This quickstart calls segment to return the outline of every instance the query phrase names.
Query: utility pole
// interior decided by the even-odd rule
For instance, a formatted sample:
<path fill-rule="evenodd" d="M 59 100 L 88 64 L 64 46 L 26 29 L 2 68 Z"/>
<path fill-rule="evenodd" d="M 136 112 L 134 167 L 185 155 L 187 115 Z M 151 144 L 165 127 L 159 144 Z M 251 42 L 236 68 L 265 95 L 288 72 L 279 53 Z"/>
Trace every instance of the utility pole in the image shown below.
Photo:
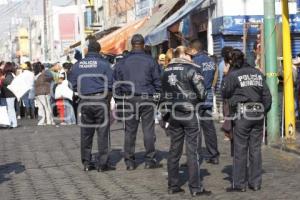
<path fill-rule="evenodd" d="M 52 0 L 48 0 L 48 17 L 47 15 L 48 21 L 49 38 L 50 48 L 50 56 L 51 62 L 54 62 L 54 52 L 55 54 L 54 49 L 54 41 L 53 24 L 53 15 Z"/>
<path fill-rule="evenodd" d="M 292 66 L 291 42 L 290 30 L 289 15 L 288 0 L 282 0 L 282 22 L 283 44 L 283 60 L 284 68 L 283 66 L 284 78 L 284 107 L 285 113 L 284 117 L 285 121 L 285 137 L 289 142 L 293 142 L 296 138 L 295 133 L 295 118 L 294 95 L 293 77 Z"/>
<path fill-rule="evenodd" d="M 151 17 L 153 14 L 153 0 L 150 0 L 149 5 L 150 8 L 149 13 Z"/>
<path fill-rule="evenodd" d="M 10 60 L 13 61 L 13 43 L 12 28 L 12 23 L 10 20 L 9 26 L 10 40 L 11 45 L 10 48 L 10 52 L 11 50 L 10 55 Z"/>
<path fill-rule="evenodd" d="M 32 37 L 32 29 L 31 31 L 32 27 L 32 23 L 30 15 L 28 19 L 29 27 L 28 25 L 29 40 L 29 58 L 32 63 L 32 56 L 33 58 L 32 53 L 33 55 L 32 50 L 32 40 L 33 42 Z"/>
<path fill-rule="evenodd" d="M 44 60 L 47 61 L 48 61 L 48 48 L 47 41 L 48 35 L 48 31 L 47 26 L 48 28 L 47 18 L 48 2 L 48 0 L 43 0 L 43 4 L 44 20 Z"/>
<path fill-rule="evenodd" d="M 78 7 L 79 21 L 80 38 L 81 42 L 81 48 L 82 58 L 86 57 L 85 56 L 84 54 L 85 46 L 85 30 L 84 21 L 84 17 L 82 9 L 82 0 L 77 0 L 76 2 Z"/>
<path fill-rule="evenodd" d="M 102 19 L 104 23 L 103 22 L 104 27 L 103 29 L 105 30 L 109 28 L 110 26 L 110 19 L 109 21 L 110 17 L 109 15 L 110 11 L 110 5 L 109 0 L 103 0 L 104 17 L 104 19 Z"/>
<path fill-rule="evenodd" d="M 266 75 L 267 81 L 268 86 L 269 86 L 272 97 L 272 105 L 271 109 L 268 114 L 267 119 L 267 127 L 268 139 L 270 143 L 276 143 L 279 138 L 279 129 L 280 131 L 278 112 L 279 114 L 278 101 L 278 86 L 277 63 L 277 51 L 276 40 L 275 9 L 275 0 L 264 0 L 264 28 L 265 58 Z"/>

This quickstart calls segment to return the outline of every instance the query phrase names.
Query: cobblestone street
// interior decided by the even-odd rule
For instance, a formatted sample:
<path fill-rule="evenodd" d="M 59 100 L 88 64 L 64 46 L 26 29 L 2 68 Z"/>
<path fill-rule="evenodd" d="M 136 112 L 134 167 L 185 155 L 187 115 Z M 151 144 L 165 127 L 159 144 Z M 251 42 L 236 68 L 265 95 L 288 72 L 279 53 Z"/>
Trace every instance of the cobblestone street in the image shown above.
<path fill-rule="evenodd" d="M 187 192 L 183 195 L 167 195 L 167 186 L 166 159 L 169 145 L 169 139 L 157 126 L 157 148 L 165 168 L 145 171 L 143 161 L 143 141 L 142 134 L 138 135 L 137 145 L 136 149 L 139 166 L 137 170 L 128 172 L 122 159 L 123 131 L 121 130 L 122 124 L 117 124 L 112 127 L 111 137 L 113 162 L 117 165 L 117 171 L 102 173 L 94 171 L 87 173 L 83 172 L 80 160 L 80 139 L 79 128 L 66 126 L 58 127 L 36 127 L 32 121 L 25 121 L 20 128 L 9 130 L 0 130 L 0 200 L 10 200 L 21 199 L 28 200 L 37 199 L 41 200 L 60 199 L 80 200 L 85 199 L 135 199 L 140 200 L 191 199 L 185 182 L 184 188 Z M 229 199 L 288 200 L 300 198 L 300 157 L 268 147 L 263 147 L 263 170 L 264 168 L 262 191 L 230 194 L 226 193 L 224 189 L 230 185 L 229 176 L 231 170 L 230 143 L 223 141 L 223 134 L 219 132 L 219 142 L 221 154 L 219 166 L 204 164 L 200 167 L 205 186 L 208 190 L 212 190 L 213 194 L 209 199 Z M 183 167 L 182 172 L 183 178 L 186 182 L 186 172 Z"/>

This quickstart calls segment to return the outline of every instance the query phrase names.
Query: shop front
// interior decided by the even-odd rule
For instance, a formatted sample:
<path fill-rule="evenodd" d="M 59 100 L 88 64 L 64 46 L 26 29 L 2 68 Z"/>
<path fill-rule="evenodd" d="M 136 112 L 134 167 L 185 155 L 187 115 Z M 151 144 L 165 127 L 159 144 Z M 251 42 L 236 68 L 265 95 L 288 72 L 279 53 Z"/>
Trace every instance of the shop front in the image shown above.
<path fill-rule="evenodd" d="M 215 54 L 220 56 L 221 50 L 224 46 L 231 46 L 238 49 L 245 50 L 248 61 L 253 65 L 253 50 L 255 47 L 258 38 L 257 38 L 260 33 L 261 29 L 259 28 L 259 24 L 263 25 L 263 15 L 253 15 L 251 16 L 226 16 L 220 17 L 213 19 L 213 32 L 214 50 Z M 300 53 L 300 15 L 294 14 L 290 15 L 291 27 L 291 33 L 292 53 L 293 57 Z M 281 23 L 282 19 L 280 15 L 276 16 L 277 25 L 275 30 L 277 33 L 277 42 L 278 47 L 280 47 L 282 42 L 281 35 Z M 251 24 L 249 28 L 245 30 L 245 24 L 247 23 Z M 280 57 L 282 54 L 280 50 L 281 48 L 278 48 L 278 56 Z M 246 36 L 246 40 L 244 40 L 244 36 Z"/>

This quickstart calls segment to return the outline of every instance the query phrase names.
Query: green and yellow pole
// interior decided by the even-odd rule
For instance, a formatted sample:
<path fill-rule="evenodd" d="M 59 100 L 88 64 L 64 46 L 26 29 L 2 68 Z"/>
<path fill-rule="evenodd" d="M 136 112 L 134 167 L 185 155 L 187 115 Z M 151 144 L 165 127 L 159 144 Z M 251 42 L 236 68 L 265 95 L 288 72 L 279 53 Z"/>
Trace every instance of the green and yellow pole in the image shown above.
<path fill-rule="evenodd" d="M 284 91 L 285 125 L 285 138 L 292 141 L 296 139 L 295 132 L 295 118 L 294 95 L 294 91 L 292 69 L 292 62 L 291 45 L 290 26 L 289 19 L 289 15 L 288 0 L 282 0 L 282 21 L 283 43 L 283 59 L 284 69 L 283 67 L 284 75 Z"/>
<path fill-rule="evenodd" d="M 272 97 L 272 105 L 271 109 L 268 114 L 267 119 L 267 126 L 268 140 L 270 144 L 275 143 L 278 141 L 280 133 L 280 126 L 278 112 L 279 114 L 278 95 L 278 88 L 277 65 L 277 49 L 276 40 L 275 9 L 275 0 L 264 0 L 264 40 L 265 58 L 265 62 L 266 80 L 270 90 Z"/>

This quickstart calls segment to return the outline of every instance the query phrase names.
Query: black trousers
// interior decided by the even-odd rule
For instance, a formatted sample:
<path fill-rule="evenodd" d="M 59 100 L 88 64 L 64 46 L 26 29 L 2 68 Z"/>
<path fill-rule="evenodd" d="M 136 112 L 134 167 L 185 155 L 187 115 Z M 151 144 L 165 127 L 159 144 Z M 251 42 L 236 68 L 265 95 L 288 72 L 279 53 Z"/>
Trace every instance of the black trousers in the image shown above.
<path fill-rule="evenodd" d="M 156 156 L 155 145 L 156 138 L 155 133 L 155 125 L 154 121 L 155 111 L 155 105 L 151 99 L 148 99 L 137 96 L 129 99 L 125 99 L 125 104 L 126 102 L 125 108 L 127 108 L 130 103 L 132 110 L 126 110 L 125 116 L 129 118 L 125 122 L 125 139 L 124 150 L 125 154 L 124 157 L 126 165 L 135 165 L 135 145 L 138 128 L 139 123 L 141 118 L 142 127 L 144 138 L 144 146 L 146 151 L 145 156 L 145 162 L 150 164 L 156 162 L 155 157 Z"/>
<path fill-rule="evenodd" d="M 91 161 L 91 156 L 92 148 L 94 133 L 97 132 L 98 154 L 98 166 L 102 166 L 108 163 L 109 145 L 110 141 L 109 140 L 109 118 L 108 113 L 107 100 L 81 100 L 79 104 L 81 116 L 80 122 L 81 128 L 81 158 L 83 164 L 89 164 Z M 103 105 L 98 105 L 100 101 Z"/>
<path fill-rule="evenodd" d="M 257 120 L 249 120 L 242 116 L 241 118 L 234 121 L 233 138 L 234 145 L 233 166 L 233 188 L 244 188 L 247 186 L 247 182 L 252 187 L 261 186 L 262 180 L 262 164 L 261 147 L 263 132 L 263 119 Z M 248 173 L 248 177 L 247 175 L 247 165 L 249 159 Z M 257 115 L 262 116 L 262 113 Z"/>
<path fill-rule="evenodd" d="M 172 115 L 170 119 L 170 124 L 168 129 L 170 136 L 171 140 L 168 161 L 168 186 L 171 190 L 180 187 L 179 182 L 179 162 L 182 154 L 184 142 L 185 140 L 186 142 L 187 164 L 188 168 L 189 182 L 189 187 L 192 192 L 202 191 L 202 184 L 200 176 L 200 162 L 198 162 L 200 156 L 197 152 L 198 141 L 197 139 L 200 134 L 200 128 L 199 121 L 195 113 L 192 114 L 192 119 L 188 119 L 189 116 L 191 116 L 191 113 L 184 113 L 175 111 L 176 118 Z M 178 119 L 179 116 L 182 119 Z M 201 136 L 200 139 L 201 142 Z"/>
<path fill-rule="evenodd" d="M 213 119 L 212 120 L 211 110 L 200 110 L 199 114 L 200 116 L 200 121 L 201 129 L 203 133 L 206 147 L 208 153 L 208 157 L 211 158 L 215 158 L 219 157 L 218 145 L 216 131 Z M 201 154 L 202 143 L 200 142 L 201 140 L 201 135 L 199 135 L 198 140 L 199 140 L 198 144 L 199 144 L 198 148 L 198 152 Z"/>

